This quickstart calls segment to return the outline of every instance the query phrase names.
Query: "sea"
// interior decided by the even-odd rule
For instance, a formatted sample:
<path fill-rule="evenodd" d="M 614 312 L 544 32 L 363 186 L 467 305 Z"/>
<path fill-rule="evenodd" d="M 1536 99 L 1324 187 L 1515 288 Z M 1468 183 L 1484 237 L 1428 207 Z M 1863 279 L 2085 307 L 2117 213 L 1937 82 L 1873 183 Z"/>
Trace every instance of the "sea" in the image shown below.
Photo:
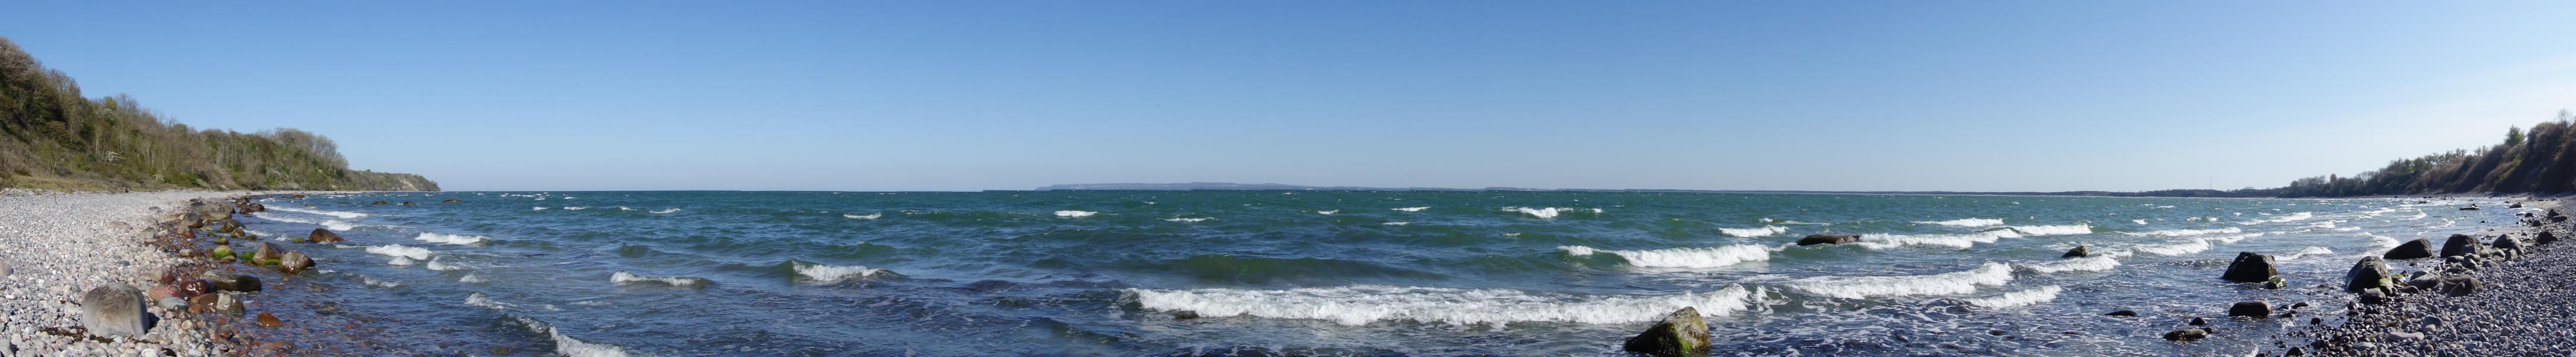
<path fill-rule="evenodd" d="M 2340 323 L 2347 302 L 2340 277 L 2357 261 L 2409 240 L 2504 232 L 2521 212 L 2498 198 L 2235 199 L 2026 196 L 1504 191 L 1119 191 L 809 192 L 654 191 L 650 192 L 406 192 L 263 198 L 270 210 L 242 219 L 249 231 L 272 241 L 301 239 L 316 227 L 338 232 L 346 243 L 283 243 L 322 262 L 293 279 L 327 293 L 267 292 L 270 306 L 316 306 L 370 317 L 361 325 L 395 354 L 625 356 L 1307 356 L 1621 356 L 1620 343 L 1679 308 L 1694 307 L 1711 327 L 1714 356 L 1839 356 L 1998 355 L 2013 356 L 2246 355 L 2281 351 L 2282 336 L 2315 322 Z M 2275 256 L 2288 289 L 2217 279 L 2240 251 Z M 2279 305 L 2310 303 L 2291 318 L 2226 318 L 2231 303 L 2258 299 Z M 2159 337 L 2196 317 L 2210 320 L 2211 339 L 2176 343 Z M 1861 234 L 1859 243 L 1797 246 L 1804 235 L 1829 232 Z M 2060 257 L 2080 245 L 2091 257 Z"/>

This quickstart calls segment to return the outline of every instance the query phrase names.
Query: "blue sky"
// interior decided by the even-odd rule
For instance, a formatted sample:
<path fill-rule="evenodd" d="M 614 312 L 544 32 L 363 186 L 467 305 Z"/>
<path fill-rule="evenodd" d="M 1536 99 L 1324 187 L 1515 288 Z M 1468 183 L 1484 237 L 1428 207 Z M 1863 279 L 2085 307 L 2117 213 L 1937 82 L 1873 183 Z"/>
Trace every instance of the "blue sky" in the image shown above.
<path fill-rule="evenodd" d="M 1220 2 L 570 3 L 281 4 L 56 2 L 13 4 L 0 33 L 79 81 L 90 96 L 124 93 L 191 126 L 240 130 L 293 126 L 331 136 L 356 168 L 425 174 L 451 190 L 946 190 L 1023 189 L 1058 183 L 1219 181 L 1372 186 L 1988 191 L 2275 187 L 2304 176 L 2364 171 L 2395 159 L 2496 143 L 2507 126 L 2528 126 L 2576 104 L 2576 3 L 2263 2 L 1626 2 L 1353 2 Z"/>

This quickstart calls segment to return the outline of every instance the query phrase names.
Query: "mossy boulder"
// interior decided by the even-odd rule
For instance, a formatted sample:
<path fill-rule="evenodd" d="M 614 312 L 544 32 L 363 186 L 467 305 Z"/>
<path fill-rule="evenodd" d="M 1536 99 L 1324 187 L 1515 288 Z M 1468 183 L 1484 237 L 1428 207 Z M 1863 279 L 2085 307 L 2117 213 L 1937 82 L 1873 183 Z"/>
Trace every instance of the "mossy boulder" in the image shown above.
<path fill-rule="evenodd" d="M 2380 256 L 2365 256 L 2350 269 L 2344 277 L 2347 281 L 2347 285 L 2344 290 L 2349 293 L 2359 293 L 2366 290 L 2389 289 L 2397 286 L 2392 280 L 2394 276 Z"/>
<path fill-rule="evenodd" d="M 1627 340 L 1623 346 L 1625 351 L 1660 357 L 1689 356 L 1705 356 L 1710 352 L 1709 337 L 1709 329 L 1698 312 L 1693 307 L 1685 307 L 1672 313 L 1640 334 Z"/>

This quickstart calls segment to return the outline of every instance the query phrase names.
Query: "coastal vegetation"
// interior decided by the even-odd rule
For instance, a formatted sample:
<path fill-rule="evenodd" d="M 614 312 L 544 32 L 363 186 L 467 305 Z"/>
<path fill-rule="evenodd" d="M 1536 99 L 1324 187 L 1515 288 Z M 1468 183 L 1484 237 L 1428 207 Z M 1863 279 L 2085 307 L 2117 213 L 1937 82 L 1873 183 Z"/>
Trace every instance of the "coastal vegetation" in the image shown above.
<path fill-rule="evenodd" d="M 437 184 L 419 175 L 350 170 L 331 138 L 287 127 L 247 133 L 191 127 L 166 118 L 125 95 L 86 97 L 75 80 L 61 71 L 48 69 L 5 37 L 0 37 L 0 187 L 29 188 L 69 191 L 199 189 L 238 190 L 290 189 L 295 190 L 438 190 Z"/>
<path fill-rule="evenodd" d="M 2517 127 L 2508 129 L 2499 144 L 2470 149 L 2438 153 L 2415 158 L 2394 160 L 2385 167 L 2349 176 L 2329 175 L 2298 179 L 2281 188 L 2248 191 L 2269 191 L 2267 196 L 2296 197 L 2338 197 L 2384 195 L 2420 195 L 2483 192 L 2519 193 L 2576 191 L 2576 137 L 2576 114 L 2561 110 L 2554 119 L 2537 124 L 2527 130 Z"/>

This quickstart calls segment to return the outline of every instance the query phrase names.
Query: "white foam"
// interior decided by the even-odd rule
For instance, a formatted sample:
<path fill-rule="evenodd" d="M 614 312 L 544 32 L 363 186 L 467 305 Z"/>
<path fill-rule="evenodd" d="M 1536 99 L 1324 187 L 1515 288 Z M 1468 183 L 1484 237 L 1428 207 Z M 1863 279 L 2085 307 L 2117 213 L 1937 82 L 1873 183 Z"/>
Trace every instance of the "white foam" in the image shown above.
<path fill-rule="evenodd" d="M 466 298 L 465 303 L 469 305 L 489 308 L 497 310 L 503 309 L 504 305 L 493 300 L 487 295 L 477 292 L 473 292 Z"/>
<path fill-rule="evenodd" d="M 545 210 L 551 208 L 549 207 L 532 207 L 532 211 L 540 211 Z"/>
<path fill-rule="evenodd" d="M 319 225 L 334 231 L 346 231 L 353 230 L 360 225 L 346 221 L 335 219 L 328 219 L 317 221 L 287 217 L 268 216 L 263 218 L 277 221 Z"/>
<path fill-rule="evenodd" d="M 485 283 L 490 281 L 489 279 L 477 273 L 470 273 L 458 279 L 460 283 Z"/>
<path fill-rule="evenodd" d="M 1799 279 L 1786 284 L 1791 288 L 1823 296 L 1858 299 L 1874 296 L 1919 295 L 1948 295 L 1974 292 L 1978 286 L 2004 285 L 2013 279 L 2010 267 L 2001 263 L 1988 262 L 1979 267 L 1964 271 L 1924 275 L 1877 276 L 1846 277 L 1842 276 L 1828 276 Z"/>
<path fill-rule="evenodd" d="M 2007 293 L 1993 297 L 1979 298 L 1969 298 L 1959 299 L 1975 305 L 1990 307 L 2010 307 L 2031 305 L 2053 301 L 2063 289 L 2057 285 L 2049 285 L 2033 289 Z"/>
<path fill-rule="evenodd" d="M 361 275 L 362 282 L 366 285 L 387 288 L 393 288 L 401 286 L 401 283 L 379 280 Z"/>
<path fill-rule="evenodd" d="M 713 283 L 709 279 L 690 277 L 661 277 L 643 276 L 621 271 L 617 271 L 612 274 L 610 281 L 617 284 L 624 285 L 636 283 L 657 283 L 675 286 L 695 286 Z"/>
<path fill-rule="evenodd" d="M 1330 215 L 1337 214 L 1340 210 L 1324 210 L 1322 211 L 1315 211 L 1315 213 L 1326 215 Z"/>
<path fill-rule="evenodd" d="M 1509 207 L 1508 209 L 1540 219 L 1554 219 L 1560 214 L 1560 210 L 1556 208 L 1543 208 L 1535 209 L 1523 207 Z"/>
<path fill-rule="evenodd" d="M 1400 222 L 1388 222 L 1382 223 L 1382 225 L 1389 226 L 1402 226 L 1409 225 L 1409 222 L 1404 222 L 1398 221 Z"/>
<path fill-rule="evenodd" d="M 2071 225 L 2018 226 L 2009 226 L 2008 228 L 2030 236 L 2085 234 L 2093 233 L 2091 226 L 2084 224 L 2073 224 Z"/>
<path fill-rule="evenodd" d="M 830 282 L 853 278 L 864 278 L 886 272 L 885 269 L 870 268 L 862 266 L 850 266 L 846 267 L 817 264 L 798 264 L 794 268 L 799 274 L 809 279 L 825 282 Z"/>
<path fill-rule="evenodd" d="M 2272 219 L 2237 222 L 2242 225 L 2250 225 L 2264 223 L 2275 223 L 2288 222 L 2308 219 L 2313 218 L 2312 212 L 2298 212 Z M 2270 215 L 2267 213 L 2260 213 L 2266 215 Z"/>
<path fill-rule="evenodd" d="M 1952 226 L 1977 227 L 2000 225 L 2005 223 L 2000 219 L 1963 218 L 1959 219 L 1943 221 L 1918 221 L 1912 223 L 1923 224 L 1928 224 Z"/>
<path fill-rule="evenodd" d="M 1758 228 L 1717 228 L 1721 233 L 1726 235 L 1740 237 L 1758 237 L 1782 234 L 1787 232 L 1787 228 L 1779 226 L 1766 226 Z"/>
<path fill-rule="evenodd" d="M 2332 255 L 2334 252 L 2328 248 L 2316 246 L 2308 246 L 2299 251 L 2281 256 L 2277 259 L 2283 261 L 2300 259 L 2308 256 L 2321 255 Z"/>
<path fill-rule="evenodd" d="M 2142 253 L 2169 256 L 2178 256 L 2198 253 L 2210 249 L 2212 244 L 2207 240 L 2195 239 L 2187 242 L 2171 244 L 2142 246 L 2133 249 Z"/>
<path fill-rule="evenodd" d="M 447 264 L 437 259 L 431 259 L 425 266 L 427 270 L 435 271 L 458 270 L 466 269 L 460 266 Z"/>
<path fill-rule="evenodd" d="M 491 238 L 484 236 L 469 236 L 424 232 L 415 237 L 416 240 L 427 242 L 460 245 L 480 245 L 490 242 Z"/>
<path fill-rule="evenodd" d="M 1675 268 L 1711 268 L 1728 266 L 1749 261 L 1767 261 L 1775 248 L 1757 245 L 1730 245 L 1710 248 L 1676 248 L 1638 251 L 1622 250 L 1604 250 L 1581 246 L 1561 246 L 1557 248 L 1575 256 L 1586 256 L 1596 253 L 1610 253 L 1620 256 L 1633 266 Z"/>
<path fill-rule="evenodd" d="M 376 254 L 391 256 L 407 257 L 418 260 L 428 260 L 433 252 L 425 248 L 411 247 L 398 244 L 393 245 L 373 246 L 366 248 L 366 252 Z"/>
<path fill-rule="evenodd" d="M 562 207 L 563 209 L 568 210 L 583 210 L 591 207 L 576 207 L 568 206 L 566 207 Z"/>
<path fill-rule="evenodd" d="M 402 266 L 408 266 L 418 264 L 419 261 L 409 257 L 400 257 L 398 256 L 388 261 L 387 265 Z"/>
<path fill-rule="evenodd" d="M 1425 206 L 1417 207 L 1394 208 L 1390 210 L 1409 212 L 1416 212 L 1424 210 L 1431 207 Z"/>
<path fill-rule="evenodd" d="M 2378 235 L 2366 232 L 2360 234 L 2362 234 L 2373 239 L 2374 243 L 2378 244 L 2381 248 L 2393 248 L 2403 244 L 2401 241 L 2388 237 Z"/>
<path fill-rule="evenodd" d="M 665 214 L 677 212 L 681 211 L 683 209 L 675 208 L 670 208 L 670 209 L 651 211 L 649 212 L 656 214 Z"/>
<path fill-rule="evenodd" d="M 1682 307 L 1693 307 L 1705 317 L 1727 316 L 1747 309 L 1752 293 L 1737 284 L 1707 292 L 1657 296 L 1587 296 L 1552 293 L 1533 293 L 1504 289 L 1464 289 L 1355 285 L 1351 286 L 1276 290 L 1207 289 L 1177 290 L 1125 289 L 1144 309 L 1166 311 L 1192 311 L 1207 317 L 1252 316 L 1272 318 L 1329 320 L 1342 325 L 1363 325 L 1370 322 L 1409 320 L 1419 322 L 1464 325 L 1534 321 L 1569 322 L 1591 324 L 1621 324 L 1654 321 Z"/>
<path fill-rule="evenodd" d="M 2025 236 L 2009 229 L 1964 234 L 1944 235 L 1905 235 L 1883 234 L 1864 234 L 1856 244 L 1872 249 L 1889 249 L 1909 245 L 1930 245 L 1960 248 L 1970 248 L 1976 243 L 1993 243 L 2002 238 L 2020 238 Z"/>
<path fill-rule="evenodd" d="M 864 215 L 846 214 L 842 214 L 843 217 L 851 219 L 855 219 L 870 220 L 881 218 L 883 214 L 881 213 L 876 213 L 874 214 Z"/>
<path fill-rule="evenodd" d="M 1070 218 L 1075 218 L 1088 217 L 1097 214 L 1098 212 L 1089 211 L 1067 210 L 1054 211 L 1054 214 L 1059 217 Z"/>
<path fill-rule="evenodd" d="M 1177 217 L 1173 218 L 1168 218 L 1164 221 L 1179 222 L 1189 222 L 1193 223 L 1198 222 L 1209 220 L 1214 218 L 1184 218 Z"/>
<path fill-rule="evenodd" d="M 2212 234 L 2228 234 L 2241 233 L 2243 229 L 2235 227 L 2225 227 L 2217 229 L 2187 229 L 2165 230 L 2142 232 L 2121 232 L 2122 234 L 2136 236 L 2162 236 L 2171 237 L 2192 236 Z"/>
<path fill-rule="evenodd" d="M 629 356 L 622 347 L 612 345 L 583 341 L 560 333 L 558 329 L 542 322 L 526 317 L 512 316 L 527 326 L 531 332 L 547 335 L 555 342 L 559 354 L 569 357 L 624 357 Z"/>
<path fill-rule="evenodd" d="M 2105 271 L 2113 269 L 2122 263 L 2107 254 L 2093 256 L 2040 263 L 2021 263 L 2015 265 L 2023 269 L 2039 273 L 2052 273 L 2072 271 Z"/>
<path fill-rule="evenodd" d="M 2145 225 L 2149 223 L 2142 219 L 2131 220 L 2133 222 L 2140 225 Z"/>
<path fill-rule="evenodd" d="M 278 207 L 271 207 L 272 210 L 310 214 L 330 216 L 343 219 L 350 219 L 361 218 L 370 216 L 369 214 L 353 212 L 310 210 L 290 207 L 280 206 Z"/>

